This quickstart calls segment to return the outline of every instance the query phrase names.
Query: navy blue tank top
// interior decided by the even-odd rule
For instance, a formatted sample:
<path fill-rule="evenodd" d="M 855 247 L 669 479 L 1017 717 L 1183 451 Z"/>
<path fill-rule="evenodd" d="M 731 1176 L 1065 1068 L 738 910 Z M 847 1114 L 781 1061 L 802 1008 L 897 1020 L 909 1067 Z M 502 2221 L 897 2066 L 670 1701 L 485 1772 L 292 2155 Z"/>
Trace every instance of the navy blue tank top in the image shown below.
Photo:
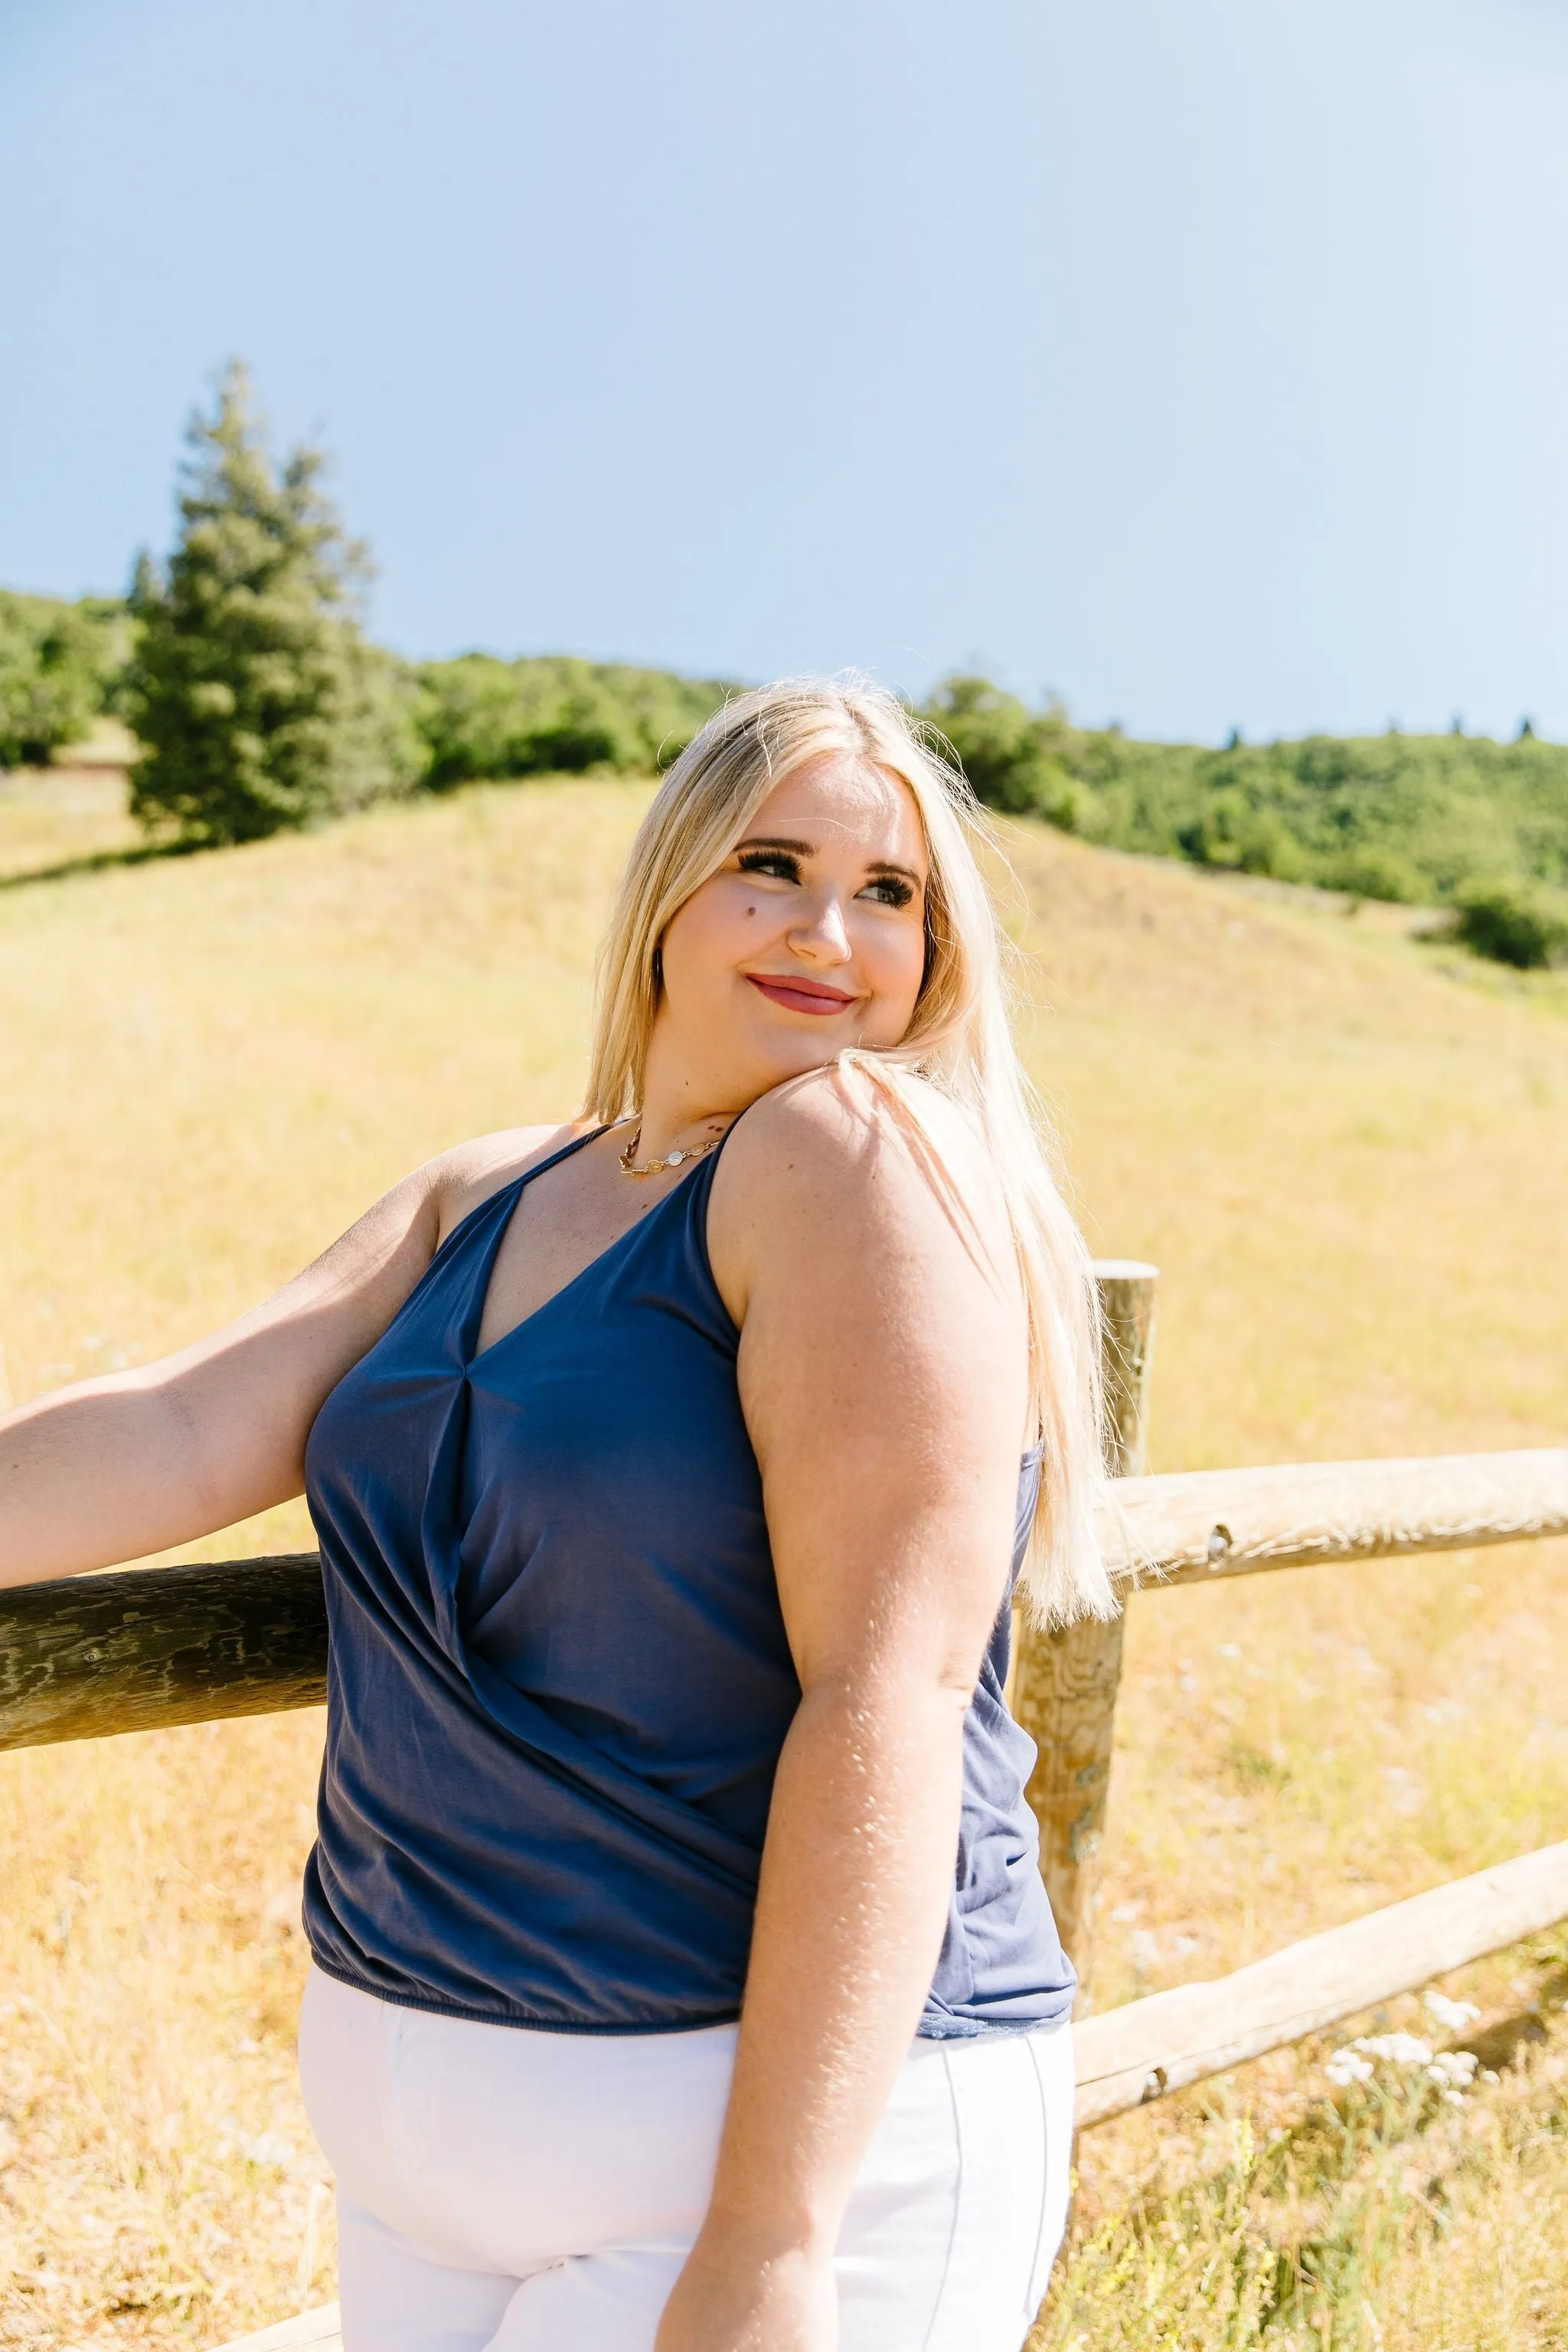
<path fill-rule="evenodd" d="M 305 1926 L 315 1961 L 328 1973 L 385 2000 L 486 2021 L 577 2032 L 676 2032 L 739 2015 L 774 1768 L 800 1696 L 778 1601 L 757 1465 L 737 1394 L 738 1335 L 708 1265 L 705 1223 L 716 1153 L 542 1307 L 482 1352 L 475 1352 L 490 1269 L 524 1184 L 562 1152 L 495 1192 L 453 1231 L 383 1337 L 325 1400 L 308 1443 L 307 1490 L 322 1554 L 331 1635 L 327 1731 L 316 1844 L 306 1870 Z M 1067 2016 L 1075 1989 L 1038 1874 L 1037 1828 L 1022 1794 L 1036 1750 L 1004 1706 L 1010 1612 L 1004 1598 L 965 1728 L 962 1824 L 947 1930 L 921 2032 L 936 2038 L 1037 2027 Z M 1010 1599 L 1040 1472 L 1025 1459 L 1012 1576 L 997 1562 Z"/>

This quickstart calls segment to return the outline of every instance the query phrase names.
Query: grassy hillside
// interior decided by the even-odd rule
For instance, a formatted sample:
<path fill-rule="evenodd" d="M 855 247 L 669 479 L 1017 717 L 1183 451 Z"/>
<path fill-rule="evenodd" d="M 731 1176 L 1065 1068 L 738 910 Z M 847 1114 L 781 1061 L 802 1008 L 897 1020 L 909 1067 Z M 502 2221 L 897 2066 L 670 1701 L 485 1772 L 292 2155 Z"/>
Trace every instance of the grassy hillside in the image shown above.
<path fill-rule="evenodd" d="M 947 736 L 981 799 L 1004 814 L 1037 816 L 1097 845 L 1320 887 L 1362 898 L 1452 908 L 1463 942 L 1480 954 L 1523 969 L 1568 964 L 1568 747 L 1537 740 L 1527 726 L 1512 744 L 1463 735 L 1332 738 L 1211 747 L 1129 740 L 1120 728 L 1079 729 L 1057 700 L 1037 712 L 979 677 L 947 678 L 921 712 Z M 644 772 L 668 766 L 731 689 L 724 682 L 559 655 L 504 660 L 481 653 L 410 667 L 380 651 L 365 656 L 389 701 L 382 732 L 306 793 L 285 755 L 267 793 L 253 792 L 256 739 L 286 743 L 270 670 L 244 689 L 260 698 L 226 750 L 241 670 L 226 677 L 227 653 L 214 640 L 202 657 L 229 716 L 186 705 L 184 665 L 153 697 L 171 738 L 136 785 L 139 813 L 158 838 L 207 843 L 249 839 L 374 799 L 554 772 Z M 69 755 L 96 714 L 133 709 L 140 689 L 128 668 L 135 628 L 124 607 L 94 599 L 68 606 L 0 592 L 0 769 Z"/>
<path fill-rule="evenodd" d="M 1497 960 L 1526 966 L 1568 961 L 1568 749 L 1525 734 L 1509 745 L 1462 734 L 1310 739 L 1221 748 L 1130 740 L 1118 730 L 1077 729 L 1058 705 L 1035 714 L 981 678 L 951 678 L 930 707 L 984 800 L 1005 812 L 1039 814 L 1088 840 L 1135 853 L 1180 857 L 1203 866 L 1312 885 L 1375 900 L 1455 907 L 1469 945 Z"/>
<path fill-rule="evenodd" d="M 1012 831 L 1031 1061 L 1059 1107 L 1068 1160 L 1096 1246 L 1163 1267 L 1153 1427 L 1156 1467 L 1561 1442 L 1568 1416 L 1563 1215 L 1568 1121 L 1568 980 L 1512 978 L 1410 937 L 1394 909 L 1345 916 L 1296 892 L 1096 850 L 1040 826 Z M 645 788 L 593 780 L 468 789 L 248 849 L 0 887 L 0 1339 L 16 1395 L 177 1345 L 286 1277 L 405 1167 L 464 1134 L 571 1108 L 579 1077 L 590 949 Z M 216 2343 L 331 2293 L 330 2208 L 292 2080 L 290 2032 L 304 1961 L 294 1920 L 319 1757 L 320 1720 L 305 1715 L 0 1757 L 0 2342 L 27 2347 Z M 1568 1832 L 1568 1558 L 1549 1548 L 1287 1576 L 1135 1600 L 1113 1787 L 1102 2000 L 1216 1971 L 1335 1920 Z M 1498 2018 L 1545 2000 L 1543 2037 L 1461 2110 L 1393 2098 L 1342 2125 L 1324 2101 L 1321 2048 L 1284 2054 L 1085 2138 L 1076 2235 L 1041 2335 L 1050 2352 L 1205 2346 L 1559 2347 L 1567 2339 L 1568 2042 L 1552 2009 L 1568 1946 L 1475 1969 L 1453 1984 Z M 58 806 L 16 842 L 0 797 L 0 865 L 63 863 L 100 838 Z M 212 1557 L 308 1540 L 294 1507 L 198 1548 Z"/>
<path fill-rule="evenodd" d="M 0 773 L 0 887 L 5 887 L 20 877 L 49 869 L 63 862 L 78 865 L 93 858 L 118 858 L 139 848 L 142 835 L 129 814 L 123 769 L 83 764 Z"/>

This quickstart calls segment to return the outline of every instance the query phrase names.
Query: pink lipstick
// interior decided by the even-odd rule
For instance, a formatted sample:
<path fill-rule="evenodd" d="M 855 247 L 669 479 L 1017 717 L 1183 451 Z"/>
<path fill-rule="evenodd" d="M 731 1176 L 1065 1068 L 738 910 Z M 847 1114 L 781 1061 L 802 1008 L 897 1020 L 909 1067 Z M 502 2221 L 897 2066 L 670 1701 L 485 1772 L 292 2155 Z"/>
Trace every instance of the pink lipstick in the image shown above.
<path fill-rule="evenodd" d="M 855 995 L 822 982 L 803 978 L 760 972 L 748 972 L 743 976 L 769 1001 L 789 1010 L 820 1017 L 838 1013 L 858 1001 Z"/>

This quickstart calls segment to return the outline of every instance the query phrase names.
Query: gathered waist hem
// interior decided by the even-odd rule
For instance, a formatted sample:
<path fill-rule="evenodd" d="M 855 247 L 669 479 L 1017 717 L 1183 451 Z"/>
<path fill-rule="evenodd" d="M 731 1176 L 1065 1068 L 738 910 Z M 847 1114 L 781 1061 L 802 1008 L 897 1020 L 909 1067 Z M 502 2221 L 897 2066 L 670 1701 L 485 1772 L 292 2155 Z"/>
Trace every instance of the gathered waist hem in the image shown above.
<path fill-rule="evenodd" d="M 942 2042 L 998 2039 L 1028 2035 L 1049 2035 L 1067 2028 L 1071 2022 L 1071 2001 L 1067 2007 L 1036 2018 L 986 2020 L 923 2015 L 915 2033 L 918 2041 Z"/>
<path fill-rule="evenodd" d="M 310 1964 L 324 1975 L 373 2000 L 398 2007 L 474 2023 L 568 2035 L 620 2036 L 695 2032 L 738 2022 L 739 2004 L 699 2018 L 652 2018 L 626 2021 L 568 2021 L 534 2016 L 521 2010 L 508 2013 L 455 2001 L 432 1993 L 396 1990 L 372 1982 L 321 1955 L 312 1945 Z"/>
<path fill-rule="evenodd" d="M 373 1982 L 323 1956 L 311 1946 L 310 1965 L 325 1976 L 370 1999 L 400 2008 L 478 2024 L 570 2036 L 624 2037 L 700 2032 L 739 2023 L 740 2004 L 701 2017 L 653 2017 L 625 2021 L 545 2019 L 517 2009 L 510 2013 L 452 2000 L 431 1992 L 394 1990 Z M 926 2013 L 916 2030 L 916 2042 L 935 2042 L 985 2040 L 1056 2032 L 1070 2022 L 1070 2000 L 1068 2009 L 1041 2018 L 985 2021 Z"/>

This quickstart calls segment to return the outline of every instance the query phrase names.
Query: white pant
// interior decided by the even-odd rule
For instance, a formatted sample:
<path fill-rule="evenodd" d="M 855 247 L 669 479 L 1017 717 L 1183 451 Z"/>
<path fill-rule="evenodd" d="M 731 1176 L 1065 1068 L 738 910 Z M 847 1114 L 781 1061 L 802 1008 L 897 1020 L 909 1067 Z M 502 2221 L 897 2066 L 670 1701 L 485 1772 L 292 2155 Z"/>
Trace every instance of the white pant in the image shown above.
<path fill-rule="evenodd" d="M 730 2085 L 736 2028 L 621 2037 L 563 2034 L 470 2022 L 385 2003 L 311 1969 L 300 2023 L 300 2069 L 308 2113 L 337 2180 L 343 2352 L 651 2352 L 661 2311 L 706 2210 Z M 1066 2221 L 1073 2109 L 1072 2040 L 1063 2030 L 912 2045 L 858 2177 L 837 2246 L 841 2352 L 1017 2352 L 1035 2317 Z"/>

